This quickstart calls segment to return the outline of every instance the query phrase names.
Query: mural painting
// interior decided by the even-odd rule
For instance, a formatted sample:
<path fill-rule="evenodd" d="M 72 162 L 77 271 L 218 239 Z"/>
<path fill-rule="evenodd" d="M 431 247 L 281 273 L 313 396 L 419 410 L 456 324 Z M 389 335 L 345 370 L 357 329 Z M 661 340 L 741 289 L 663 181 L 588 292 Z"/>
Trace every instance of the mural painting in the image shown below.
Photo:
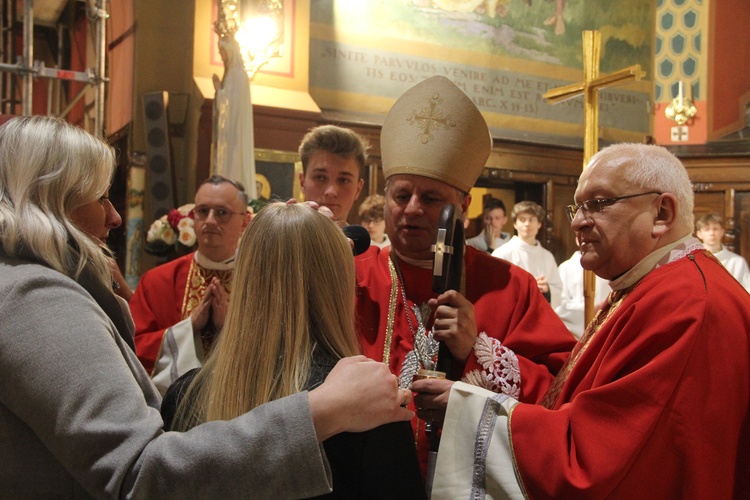
<path fill-rule="evenodd" d="M 625 87 L 602 91 L 600 95 L 600 121 L 603 140 L 639 140 L 651 130 L 651 47 L 654 29 L 654 4 L 649 0 L 616 1 L 612 0 L 384 0 L 311 0 L 310 92 L 321 107 L 347 111 L 362 118 L 380 121 L 396 97 L 418 81 L 437 74 L 449 77 L 467 93 L 484 113 L 495 137 L 579 145 L 583 121 L 583 105 L 581 97 L 552 107 L 540 97 L 549 89 L 582 79 L 581 31 L 597 28 L 602 34 L 601 73 L 638 63 L 648 72 L 645 80 Z"/>

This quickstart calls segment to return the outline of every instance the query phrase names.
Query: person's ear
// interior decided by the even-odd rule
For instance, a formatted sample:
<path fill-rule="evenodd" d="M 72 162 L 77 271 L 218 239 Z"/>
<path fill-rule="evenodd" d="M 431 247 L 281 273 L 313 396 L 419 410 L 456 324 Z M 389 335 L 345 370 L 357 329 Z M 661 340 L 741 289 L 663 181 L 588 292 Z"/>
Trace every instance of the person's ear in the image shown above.
<path fill-rule="evenodd" d="M 359 197 L 361 193 L 364 186 L 364 179 L 361 178 L 358 180 L 356 193 L 354 198 L 356 201 Z"/>
<path fill-rule="evenodd" d="M 247 227 L 247 226 L 251 221 L 254 216 L 254 214 L 250 211 L 249 207 L 248 210 L 243 219 L 242 227 L 243 229 Z"/>
<path fill-rule="evenodd" d="M 302 195 L 303 194 L 305 194 L 305 185 L 304 187 L 305 181 L 305 172 L 300 172 L 299 175 L 299 181 Z"/>
<path fill-rule="evenodd" d="M 471 203 L 472 198 L 471 194 L 466 194 L 460 206 L 462 219 L 464 220 L 464 225 L 466 225 L 466 221 L 468 220 L 468 210 Z"/>
<path fill-rule="evenodd" d="M 659 237 L 665 234 L 676 225 L 678 218 L 678 204 L 675 196 L 670 193 L 662 193 L 656 201 L 657 205 L 656 208 L 657 210 L 653 225 L 652 234 L 655 237 Z"/>

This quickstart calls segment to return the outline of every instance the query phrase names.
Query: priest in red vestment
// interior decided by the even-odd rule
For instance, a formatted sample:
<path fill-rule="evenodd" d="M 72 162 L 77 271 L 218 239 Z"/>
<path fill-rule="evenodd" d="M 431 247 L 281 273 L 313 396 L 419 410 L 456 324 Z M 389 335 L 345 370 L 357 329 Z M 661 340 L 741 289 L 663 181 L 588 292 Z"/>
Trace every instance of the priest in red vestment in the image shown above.
<path fill-rule="evenodd" d="M 448 400 L 432 498 L 621 498 L 744 498 L 750 490 L 750 419 L 748 414 L 750 386 L 750 295 L 692 235 L 693 193 L 687 173 L 680 161 L 665 149 L 641 144 L 612 145 L 594 156 L 580 178 L 573 205 L 567 208 L 582 251 L 581 265 L 608 280 L 613 291 L 590 324 L 540 404 L 529 404 L 458 382 L 422 381 L 414 383 L 418 406 L 429 410 L 430 417 Z"/>
<path fill-rule="evenodd" d="M 196 193 L 193 214 L 198 247 L 197 251 L 152 269 L 143 275 L 129 304 L 136 328 L 135 335 L 136 354 L 162 393 L 178 377 L 191 369 L 201 366 L 206 353 L 224 321 L 238 241 L 251 216 L 247 209 L 247 196 L 242 185 L 230 179 L 217 175 L 209 178 L 200 185 Z"/>
<path fill-rule="evenodd" d="M 376 360 L 383 360 L 399 378 L 401 387 L 408 388 L 419 368 L 431 367 L 438 350 L 438 341 L 445 341 L 453 356 L 455 374 L 470 383 L 535 403 L 544 394 L 573 347 L 575 340 L 540 293 L 533 277 L 519 267 L 471 248 L 465 248 L 462 290 L 436 294 L 431 289 L 433 256 L 431 249 L 436 240 L 439 218 L 444 204 L 454 204 L 464 217 L 471 200 L 469 192 L 485 165 L 492 143 L 487 125 L 478 109 L 462 91 L 446 78 L 433 77 L 415 86 L 398 99 L 386 118 L 381 132 L 381 147 L 386 186 L 385 222 L 392 250 L 374 248 L 355 258 L 358 283 L 357 308 L 359 334 L 365 355 Z M 415 419 L 416 440 L 424 466 L 428 449 L 423 425 Z"/>

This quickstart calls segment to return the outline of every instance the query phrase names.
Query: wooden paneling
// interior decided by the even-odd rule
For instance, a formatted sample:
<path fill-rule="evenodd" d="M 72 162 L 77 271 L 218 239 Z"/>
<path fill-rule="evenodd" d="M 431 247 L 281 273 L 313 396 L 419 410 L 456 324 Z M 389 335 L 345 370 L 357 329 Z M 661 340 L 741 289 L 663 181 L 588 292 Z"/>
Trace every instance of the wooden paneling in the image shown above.
<path fill-rule="evenodd" d="M 487 167 L 505 170 L 509 172 L 523 172 L 532 174 L 552 176 L 573 176 L 577 178 L 583 167 L 583 151 L 566 148 L 496 141 L 487 163 Z"/>
<path fill-rule="evenodd" d="M 736 221 L 734 236 L 735 252 L 739 253 L 744 257 L 746 261 L 750 262 L 750 192 L 737 192 L 735 198 L 735 203 L 736 211 L 734 220 Z"/>
<path fill-rule="evenodd" d="M 724 239 L 724 244 L 750 262 L 750 143 L 739 143 L 705 145 L 700 148 L 670 149 L 681 159 L 687 170 L 696 192 L 694 213 L 696 218 L 705 213 L 716 212 L 724 216 L 727 232 Z"/>
<path fill-rule="evenodd" d="M 270 108 L 262 106 L 254 106 L 253 110 L 254 116 L 254 125 L 255 147 L 265 149 L 293 152 L 297 152 L 300 141 L 307 132 L 318 124 L 319 114 L 285 109 Z"/>
<path fill-rule="evenodd" d="M 571 228 L 569 219 L 565 212 L 564 207 L 573 203 L 574 196 L 576 185 L 564 184 L 556 184 L 554 203 L 553 219 L 555 231 L 553 233 L 553 254 L 559 264 L 568 259 L 578 248 L 575 238 L 575 234 Z"/>
<path fill-rule="evenodd" d="M 694 212 L 696 220 L 703 215 L 709 213 L 715 213 L 725 217 L 725 193 L 722 191 L 709 191 L 705 192 L 697 192 L 695 195 L 695 201 Z"/>

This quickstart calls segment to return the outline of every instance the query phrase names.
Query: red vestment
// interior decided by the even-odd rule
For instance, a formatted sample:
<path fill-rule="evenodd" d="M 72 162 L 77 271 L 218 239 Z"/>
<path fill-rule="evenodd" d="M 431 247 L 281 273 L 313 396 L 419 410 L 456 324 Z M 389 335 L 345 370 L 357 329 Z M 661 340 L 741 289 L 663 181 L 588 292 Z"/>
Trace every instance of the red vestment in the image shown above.
<path fill-rule="evenodd" d="M 152 269 L 143 274 L 129 303 L 130 308 L 135 324 L 135 336 L 136 354 L 147 371 L 151 373 L 160 350 L 165 330 L 188 318 L 193 309 L 199 304 L 203 297 L 207 280 L 216 275 L 224 285 L 225 290 L 229 291 L 229 282 L 231 278 L 231 271 L 217 271 L 205 269 L 195 262 L 195 251 Z M 189 275 L 192 283 L 187 284 Z"/>
<path fill-rule="evenodd" d="M 575 344 L 575 340 L 539 291 L 534 278 L 527 272 L 508 262 L 467 246 L 465 250 L 465 296 L 474 306 L 478 333 L 484 332 L 515 353 L 520 371 L 520 400 L 536 403 L 545 392 Z M 357 328 L 364 354 L 377 361 L 383 361 L 386 344 L 388 318 L 392 287 L 391 272 L 388 264 L 390 251 L 372 248 L 355 259 L 357 274 Z M 388 363 L 392 373 L 399 375 L 407 353 L 414 349 L 414 337 L 407 316 L 411 319 L 412 327 L 416 327 L 416 317 L 412 311 L 413 304 L 420 305 L 437 296 L 432 290 L 432 270 L 410 265 L 399 259 L 398 265 L 402 273 L 407 301 L 406 308 L 403 299 L 403 290 L 399 286 L 393 317 L 393 328 Z M 427 444 L 423 436 L 424 423 L 415 418 L 413 423 L 417 428 L 416 435 L 421 459 L 426 458 Z M 473 351 L 465 365 L 458 367 L 464 375 L 472 370 L 483 370 Z M 426 327 L 431 329 L 431 318 Z"/>
<path fill-rule="evenodd" d="M 748 419 L 750 384 L 750 296 L 708 252 L 700 250 L 649 272 L 640 282 L 624 291 L 624 297 L 612 310 L 596 332 L 586 340 L 586 333 L 571 355 L 572 366 L 551 409 L 538 405 L 516 405 L 509 417 L 515 463 L 529 498 L 740 498 L 750 491 L 750 427 Z"/>

